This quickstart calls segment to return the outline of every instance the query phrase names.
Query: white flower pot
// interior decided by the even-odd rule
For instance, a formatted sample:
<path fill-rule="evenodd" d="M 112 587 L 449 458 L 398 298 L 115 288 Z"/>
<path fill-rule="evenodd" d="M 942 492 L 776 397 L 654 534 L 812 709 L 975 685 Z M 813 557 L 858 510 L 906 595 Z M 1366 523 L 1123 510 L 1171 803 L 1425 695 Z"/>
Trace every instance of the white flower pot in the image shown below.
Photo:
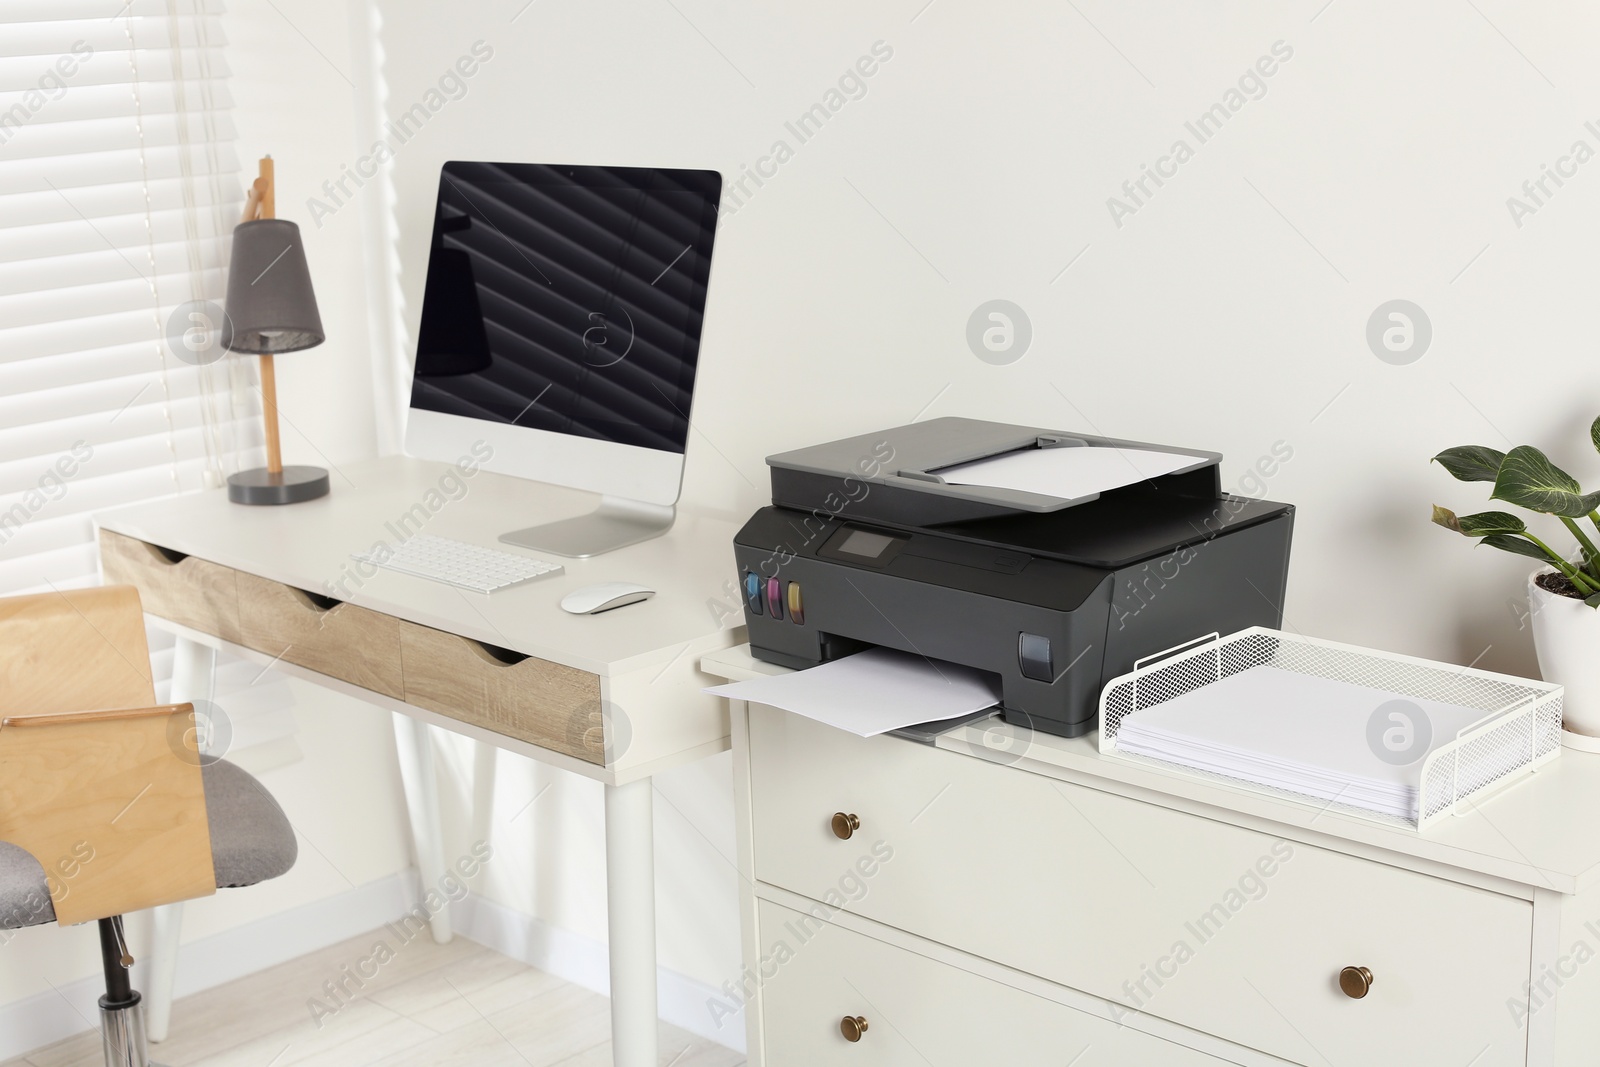
<path fill-rule="evenodd" d="M 1563 709 L 1564 729 L 1569 746 L 1600 752 L 1600 610 L 1589 607 L 1582 601 L 1554 594 L 1540 587 L 1534 579 L 1549 569 L 1543 568 L 1529 576 L 1529 599 L 1533 633 L 1541 675 L 1545 681 L 1562 685 L 1564 689 Z"/>

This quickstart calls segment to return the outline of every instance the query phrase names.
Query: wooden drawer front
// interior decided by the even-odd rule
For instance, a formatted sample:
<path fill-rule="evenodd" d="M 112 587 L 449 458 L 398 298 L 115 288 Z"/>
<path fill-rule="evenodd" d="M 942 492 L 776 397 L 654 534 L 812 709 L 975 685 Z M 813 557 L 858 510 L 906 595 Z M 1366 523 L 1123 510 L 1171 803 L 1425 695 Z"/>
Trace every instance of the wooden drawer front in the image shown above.
<path fill-rule="evenodd" d="M 932 1064 L 1032 1067 L 1069 1063 L 1079 1067 L 1203 1067 L 1225 1063 L 1209 1056 L 856 933 L 834 927 L 767 901 L 759 907 L 760 943 L 769 962 L 762 987 L 765 1067 L 863 1067 L 927 1067 Z M 845 1016 L 866 1018 L 868 1026 L 854 1044 L 841 1034 L 840 1023 Z"/>
<path fill-rule="evenodd" d="M 462 637 L 403 621 L 400 625 L 406 702 L 599 765 L 606 765 L 600 682 L 596 675 L 548 661 L 510 654 Z"/>
<path fill-rule="evenodd" d="M 393 698 L 403 698 L 399 621 L 393 617 L 318 596 L 244 572 L 238 572 L 240 643 L 250 648 Z"/>
<path fill-rule="evenodd" d="M 239 642 L 239 620 L 235 570 L 191 556 L 172 556 L 141 540 L 101 529 L 99 543 L 102 570 L 107 584 L 131 584 L 139 590 L 143 611 L 235 643 Z"/>
<path fill-rule="evenodd" d="M 864 739 L 764 707 L 751 706 L 751 765 L 755 866 L 758 879 L 1074 988 L 1297 1062 L 1524 1064 L 1524 1037 L 1505 1008 L 1529 977 L 1532 911 L 1529 903 L 967 757 L 887 737 Z M 1344 966 L 1366 966 L 1376 979 L 1365 1000 L 1341 994 L 1336 977 Z M 847 841 L 829 829 L 834 812 L 855 814 L 861 825 Z M 869 879 L 854 865 L 876 847 L 893 851 Z"/>

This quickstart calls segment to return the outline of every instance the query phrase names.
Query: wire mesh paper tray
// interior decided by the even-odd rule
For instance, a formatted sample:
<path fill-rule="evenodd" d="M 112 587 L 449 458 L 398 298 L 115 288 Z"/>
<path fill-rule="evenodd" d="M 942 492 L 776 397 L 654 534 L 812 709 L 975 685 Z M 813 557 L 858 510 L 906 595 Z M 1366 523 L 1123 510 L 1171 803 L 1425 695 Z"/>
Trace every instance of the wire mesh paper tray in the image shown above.
<path fill-rule="evenodd" d="M 1215 632 L 1136 662 L 1135 670 L 1110 681 L 1101 694 L 1099 752 L 1122 759 L 1154 764 L 1192 777 L 1213 780 L 1382 823 L 1424 830 L 1440 818 L 1457 813 L 1464 798 L 1506 785 L 1560 754 L 1563 689 L 1556 685 L 1254 627 L 1223 637 Z M 1422 698 L 1483 711 L 1483 717 L 1431 752 L 1422 762 L 1418 796 L 1418 819 L 1406 819 L 1116 749 L 1118 731 L 1125 717 L 1257 666 L 1369 687 L 1403 697 Z"/>

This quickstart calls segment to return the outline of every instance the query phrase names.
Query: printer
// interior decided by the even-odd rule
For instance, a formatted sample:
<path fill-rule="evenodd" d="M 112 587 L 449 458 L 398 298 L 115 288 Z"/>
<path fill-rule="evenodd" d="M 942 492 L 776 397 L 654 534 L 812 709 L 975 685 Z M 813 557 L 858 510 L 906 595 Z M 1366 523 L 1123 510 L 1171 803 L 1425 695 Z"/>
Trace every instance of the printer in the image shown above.
<path fill-rule="evenodd" d="M 959 418 L 941 418 L 770 456 L 773 506 L 761 508 L 735 536 L 735 553 L 751 651 L 755 658 L 800 670 L 877 646 L 970 666 L 999 676 L 1005 721 L 1036 731 L 1076 738 L 1095 729 L 1099 693 L 1107 681 L 1134 668 L 1138 660 L 1211 633 L 1281 625 L 1294 509 L 1286 504 L 1222 493 L 1217 453 Z M 1018 486 L 1013 479 L 958 478 L 961 466 L 999 457 L 1044 461 L 1047 470 L 1126 470 L 1095 485 L 1065 477 Z M 1056 449 L 1136 450 L 1162 454 L 1160 472 L 1147 477 L 1125 452 L 1013 458 L 1012 453 Z"/>

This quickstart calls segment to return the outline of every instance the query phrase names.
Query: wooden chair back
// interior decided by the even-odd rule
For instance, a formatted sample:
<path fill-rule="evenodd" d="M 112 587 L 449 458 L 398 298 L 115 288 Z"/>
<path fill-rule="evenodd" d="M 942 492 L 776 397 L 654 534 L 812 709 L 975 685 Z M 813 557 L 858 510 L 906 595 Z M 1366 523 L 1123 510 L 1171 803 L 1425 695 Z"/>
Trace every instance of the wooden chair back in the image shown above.
<path fill-rule="evenodd" d="M 31 852 L 45 870 L 57 920 L 64 926 L 214 893 L 215 885 L 202 779 L 191 705 L 157 707 L 139 594 L 132 586 L 110 586 L 0 599 L 0 838 Z"/>

